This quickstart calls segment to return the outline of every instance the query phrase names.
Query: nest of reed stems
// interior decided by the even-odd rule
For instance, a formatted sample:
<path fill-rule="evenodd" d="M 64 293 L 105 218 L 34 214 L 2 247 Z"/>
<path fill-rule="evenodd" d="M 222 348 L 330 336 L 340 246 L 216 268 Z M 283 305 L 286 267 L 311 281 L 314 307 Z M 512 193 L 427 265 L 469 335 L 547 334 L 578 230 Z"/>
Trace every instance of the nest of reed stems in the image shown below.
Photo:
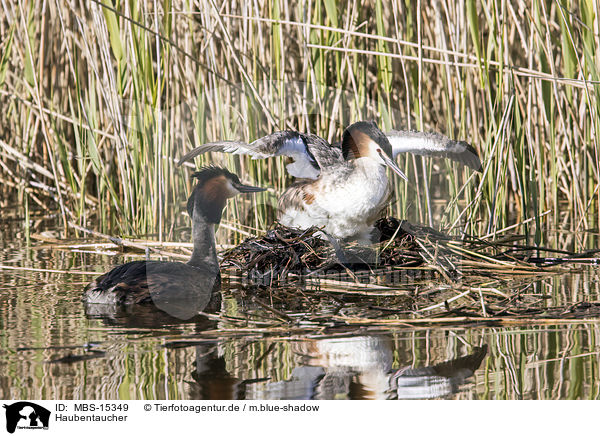
<path fill-rule="evenodd" d="M 577 253 L 521 244 L 525 236 L 514 235 L 493 241 L 467 236 L 450 236 L 427 227 L 415 225 L 389 217 L 381 219 L 375 224 L 381 235 L 381 242 L 371 247 L 355 245 L 339 246 L 319 237 L 317 228 L 300 231 L 277 225 L 260 238 L 251 238 L 224 253 L 222 271 L 228 286 L 253 303 L 246 306 L 251 314 L 252 307 L 273 312 L 279 320 L 310 325 L 380 327 L 455 323 L 516 324 L 560 319 L 573 320 L 600 316 L 600 303 L 583 301 L 568 305 L 552 305 L 551 297 L 542 292 L 527 291 L 531 284 L 561 273 L 572 271 L 575 266 L 598 263 L 597 250 Z"/>

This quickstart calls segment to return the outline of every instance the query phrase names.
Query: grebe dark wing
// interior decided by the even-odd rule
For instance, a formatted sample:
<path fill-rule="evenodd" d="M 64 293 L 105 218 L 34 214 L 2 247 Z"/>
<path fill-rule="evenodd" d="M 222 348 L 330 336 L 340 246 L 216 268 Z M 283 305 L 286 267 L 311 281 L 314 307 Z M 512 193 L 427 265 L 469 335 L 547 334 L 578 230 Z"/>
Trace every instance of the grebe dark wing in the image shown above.
<path fill-rule="evenodd" d="M 205 144 L 195 148 L 182 157 L 179 161 L 179 165 L 200 155 L 207 152 L 222 152 L 249 155 L 256 159 L 260 159 L 283 155 L 294 158 L 294 162 L 286 166 L 287 170 L 293 177 L 316 179 L 320 174 L 320 166 L 312 151 L 313 147 L 309 144 L 313 142 L 316 135 L 305 135 L 295 131 L 286 130 L 273 133 L 258 139 L 250 144 L 238 141 L 220 141 Z M 328 143 L 316 136 L 321 140 L 329 147 Z"/>
<path fill-rule="evenodd" d="M 118 303 L 129 304 L 135 304 L 149 302 L 149 298 L 148 287 L 146 281 L 146 261 L 133 261 L 116 267 L 104 274 L 98 277 L 86 286 L 84 293 L 83 300 L 89 303 L 110 304 Z"/>
<path fill-rule="evenodd" d="M 172 316 L 182 319 L 188 319 L 194 316 L 200 311 L 205 310 L 218 291 L 219 283 L 218 272 L 201 269 L 179 262 L 149 261 L 134 261 L 116 267 L 107 273 L 99 277 L 87 286 L 84 293 L 84 301 L 89 304 L 146 304 L 150 303 Z"/>
<path fill-rule="evenodd" d="M 408 153 L 417 154 L 422 156 L 443 157 L 456 161 L 465 165 L 476 171 L 481 172 L 482 168 L 480 159 L 475 148 L 466 142 L 452 140 L 445 136 L 438 133 L 430 132 L 402 131 L 393 130 L 386 133 L 391 145 L 394 158 L 400 153 Z"/>
<path fill-rule="evenodd" d="M 311 134 L 303 134 L 306 140 L 307 148 L 314 158 L 321 169 L 325 169 L 337 165 L 344 161 L 342 150 L 340 144 L 331 145 L 324 139 L 317 135 Z"/>

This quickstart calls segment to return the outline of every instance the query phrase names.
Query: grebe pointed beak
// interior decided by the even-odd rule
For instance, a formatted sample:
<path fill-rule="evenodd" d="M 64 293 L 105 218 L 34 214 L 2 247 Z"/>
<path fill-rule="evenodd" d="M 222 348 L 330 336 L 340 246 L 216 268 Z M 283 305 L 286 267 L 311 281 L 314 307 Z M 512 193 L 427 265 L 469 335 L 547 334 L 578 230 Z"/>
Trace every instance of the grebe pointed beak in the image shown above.
<path fill-rule="evenodd" d="M 239 191 L 242 193 L 252 193 L 266 191 L 266 188 L 258 187 L 248 185 L 240 184 L 242 183 L 238 184 L 235 184 L 234 187 Z"/>
<path fill-rule="evenodd" d="M 408 181 L 408 180 L 406 176 L 400 169 L 394 161 L 385 153 L 380 151 L 379 154 L 382 159 L 387 166 L 389 167 L 404 180 Z"/>

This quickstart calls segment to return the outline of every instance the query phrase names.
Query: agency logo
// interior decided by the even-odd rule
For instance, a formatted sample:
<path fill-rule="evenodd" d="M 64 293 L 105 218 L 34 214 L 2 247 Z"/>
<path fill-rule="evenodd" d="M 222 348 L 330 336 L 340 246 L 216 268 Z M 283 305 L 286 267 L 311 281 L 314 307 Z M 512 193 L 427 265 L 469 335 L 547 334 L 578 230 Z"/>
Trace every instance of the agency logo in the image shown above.
<path fill-rule="evenodd" d="M 14 433 L 16 429 L 48 429 L 50 416 L 51 412 L 43 407 L 31 402 L 21 401 L 23 402 L 17 402 L 10 405 L 2 405 L 6 410 L 6 428 L 9 433 Z"/>

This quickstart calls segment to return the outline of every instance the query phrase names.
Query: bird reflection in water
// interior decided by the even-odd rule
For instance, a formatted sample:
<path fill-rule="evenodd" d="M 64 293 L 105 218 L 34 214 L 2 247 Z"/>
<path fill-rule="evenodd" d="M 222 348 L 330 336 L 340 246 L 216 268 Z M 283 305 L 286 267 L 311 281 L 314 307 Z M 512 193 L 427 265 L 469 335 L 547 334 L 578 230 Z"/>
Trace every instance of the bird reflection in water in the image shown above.
<path fill-rule="evenodd" d="M 420 368 L 392 369 L 393 358 L 392 341 L 384 336 L 359 336 L 347 338 L 303 341 L 291 345 L 302 364 L 294 368 L 288 380 L 272 381 L 268 379 L 245 379 L 238 377 L 226 368 L 226 360 L 215 345 L 211 349 L 204 346 L 196 347 L 196 368 L 191 375 L 195 383 L 190 383 L 189 395 L 191 399 L 286 399 L 290 400 L 327 399 L 422 399 L 445 398 L 460 392 L 479 367 L 487 354 L 487 345 L 473 348 L 471 354 L 434 365 Z"/>

